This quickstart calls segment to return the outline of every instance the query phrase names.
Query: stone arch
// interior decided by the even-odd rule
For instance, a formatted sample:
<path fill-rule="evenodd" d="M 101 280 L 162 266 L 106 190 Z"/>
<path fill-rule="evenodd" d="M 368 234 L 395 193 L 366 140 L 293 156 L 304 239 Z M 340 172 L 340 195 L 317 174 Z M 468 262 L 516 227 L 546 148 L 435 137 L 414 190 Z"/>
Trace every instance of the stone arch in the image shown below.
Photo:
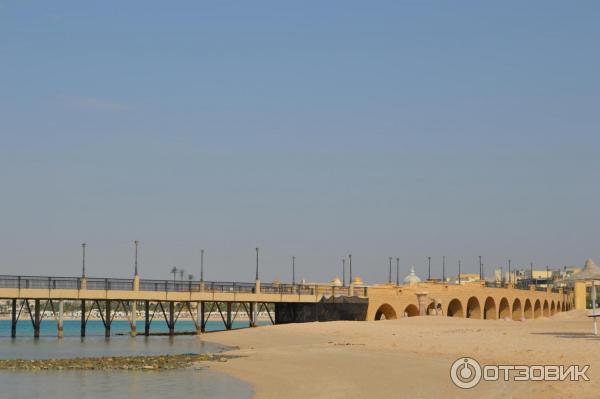
<path fill-rule="evenodd" d="M 556 309 L 555 305 L 556 306 L 554 301 L 552 301 L 551 304 L 550 308 L 550 312 L 551 316 L 555 314 L 556 313 Z"/>
<path fill-rule="evenodd" d="M 410 317 L 419 316 L 419 310 L 417 306 L 413 304 L 409 304 L 405 309 L 403 315 L 405 317 Z"/>
<path fill-rule="evenodd" d="M 530 299 L 526 299 L 525 301 L 524 310 L 524 317 L 527 319 L 533 319 L 533 312 L 532 305 Z"/>
<path fill-rule="evenodd" d="M 512 310 L 512 319 L 516 321 L 520 320 L 522 316 L 522 308 L 520 299 L 516 298 L 513 303 Z"/>
<path fill-rule="evenodd" d="M 534 318 L 536 319 L 542 316 L 541 302 L 538 298 L 535 302 L 534 307 Z"/>
<path fill-rule="evenodd" d="M 511 311 L 509 303 L 507 299 L 508 298 L 503 297 L 500 301 L 499 306 L 499 316 L 501 319 L 506 318 L 510 318 L 511 316 Z"/>
<path fill-rule="evenodd" d="M 397 317 L 396 312 L 392 306 L 386 303 L 385 303 L 381 305 L 380 305 L 376 312 L 375 316 L 375 320 L 387 320 L 396 319 Z"/>
<path fill-rule="evenodd" d="M 497 319 L 497 315 L 495 301 L 492 297 L 488 297 L 485 302 L 484 307 L 484 316 L 483 314 L 484 319 Z"/>
<path fill-rule="evenodd" d="M 543 315 L 544 317 L 548 317 L 550 316 L 549 305 L 548 301 L 546 300 L 544 300 L 543 309 Z"/>
<path fill-rule="evenodd" d="M 464 317 L 463 307 L 461 303 L 457 298 L 451 300 L 448 306 L 446 314 L 450 317 Z"/>
<path fill-rule="evenodd" d="M 481 308 L 479 300 L 475 297 L 474 296 L 470 298 L 469 299 L 467 303 L 467 313 L 466 318 L 481 319 L 482 315 Z"/>

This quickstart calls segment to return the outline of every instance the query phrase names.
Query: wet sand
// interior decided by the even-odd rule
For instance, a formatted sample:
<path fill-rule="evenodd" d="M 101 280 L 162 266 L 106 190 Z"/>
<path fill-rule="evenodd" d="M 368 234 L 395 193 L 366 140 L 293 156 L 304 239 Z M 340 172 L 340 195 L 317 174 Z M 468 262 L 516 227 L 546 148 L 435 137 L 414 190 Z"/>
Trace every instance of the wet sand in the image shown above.
<path fill-rule="evenodd" d="M 559 313 L 554 317 L 527 321 L 479 320 L 438 317 L 417 317 L 375 322 L 337 322 L 282 325 L 215 333 L 206 338 L 213 342 L 241 348 L 229 353 L 243 356 L 224 363 L 210 364 L 209 368 L 228 373 L 249 383 L 254 387 L 256 398 L 389 398 L 394 397 L 445 398 L 597 398 L 600 378 L 600 339 L 591 335 L 592 323 L 582 312 Z M 450 379 L 450 368 L 453 361 L 462 356 L 471 356 L 483 364 L 533 364 L 552 365 L 589 364 L 589 382 L 482 382 L 472 389 L 462 390 L 453 385 Z"/>

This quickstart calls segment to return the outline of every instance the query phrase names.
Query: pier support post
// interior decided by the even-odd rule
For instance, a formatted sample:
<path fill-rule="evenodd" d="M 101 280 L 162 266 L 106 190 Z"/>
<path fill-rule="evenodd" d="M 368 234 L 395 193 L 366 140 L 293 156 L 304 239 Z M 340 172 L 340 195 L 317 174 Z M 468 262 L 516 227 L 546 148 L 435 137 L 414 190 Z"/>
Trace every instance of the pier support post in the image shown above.
<path fill-rule="evenodd" d="M 149 310 L 150 306 L 149 300 L 145 300 L 144 302 L 145 306 L 145 317 L 144 330 L 144 334 L 145 336 L 149 336 L 150 332 L 150 314 Z"/>
<path fill-rule="evenodd" d="M 199 333 L 204 333 L 205 331 L 205 303 L 204 301 L 200 301 L 197 305 L 197 328 Z"/>
<path fill-rule="evenodd" d="M 168 325 L 169 329 L 169 335 L 172 336 L 174 335 L 175 325 L 174 317 L 175 315 L 175 302 L 171 301 L 169 303 L 169 321 Z"/>
<path fill-rule="evenodd" d="M 252 327 L 256 327 L 256 303 L 254 302 L 250 302 L 249 304 L 250 314 L 248 315 L 249 317 L 249 326 Z"/>
<path fill-rule="evenodd" d="M 12 303 L 11 322 L 11 337 L 14 338 L 16 337 L 17 317 L 16 316 L 17 311 L 16 309 L 17 305 L 17 301 L 16 299 L 12 299 Z"/>
<path fill-rule="evenodd" d="M 64 316 L 64 301 L 60 299 L 59 304 L 58 314 L 57 325 L 57 334 L 58 338 L 63 338 L 64 334 L 63 322 Z"/>
<path fill-rule="evenodd" d="M 105 313 L 105 337 L 108 338 L 110 337 L 111 323 L 111 302 L 110 300 L 106 300 Z"/>
<path fill-rule="evenodd" d="M 40 301 L 41 300 L 37 299 L 33 302 L 35 303 L 34 318 L 34 336 L 35 338 L 39 338 L 40 334 Z"/>
<path fill-rule="evenodd" d="M 81 337 L 85 337 L 86 333 L 86 301 L 82 299 L 81 304 L 81 322 L 80 333 Z"/>
<path fill-rule="evenodd" d="M 232 306 L 231 302 L 227 302 L 226 305 L 226 328 L 227 330 L 231 330 L 232 326 L 232 315 L 231 310 Z"/>
<path fill-rule="evenodd" d="M 137 336 L 137 300 L 136 302 L 135 300 L 131 302 L 130 311 L 130 335 L 133 337 Z"/>

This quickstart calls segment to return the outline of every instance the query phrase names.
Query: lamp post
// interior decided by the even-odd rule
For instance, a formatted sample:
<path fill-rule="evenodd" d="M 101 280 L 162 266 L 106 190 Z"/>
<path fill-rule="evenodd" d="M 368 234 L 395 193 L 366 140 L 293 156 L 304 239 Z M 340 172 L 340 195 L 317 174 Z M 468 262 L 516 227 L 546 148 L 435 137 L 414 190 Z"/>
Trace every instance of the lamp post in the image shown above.
<path fill-rule="evenodd" d="M 86 276 L 85 262 L 86 252 L 86 248 L 87 244 L 85 243 L 83 243 L 81 244 L 82 248 L 82 277 L 85 278 Z"/>
<path fill-rule="evenodd" d="M 483 271 L 482 256 L 479 256 L 479 262 L 480 280 L 483 280 Z"/>
<path fill-rule="evenodd" d="M 204 249 L 201 249 L 201 266 L 200 281 L 203 282 L 204 282 Z"/>
<path fill-rule="evenodd" d="M 445 256 L 443 256 L 442 269 L 442 282 L 445 282 Z"/>
<path fill-rule="evenodd" d="M 530 262 L 530 275 L 531 281 L 533 284 L 533 262 Z M 537 285 L 536 283 L 535 285 Z"/>
<path fill-rule="evenodd" d="M 352 284 L 352 255 L 350 254 L 348 255 L 349 261 L 349 284 Z"/>
<path fill-rule="evenodd" d="M 344 257 L 342 260 L 342 286 L 346 287 L 345 286 L 346 278 L 345 259 Z"/>
<path fill-rule="evenodd" d="M 428 256 L 428 280 L 431 280 L 431 256 Z"/>
<path fill-rule="evenodd" d="M 396 260 L 397 267 L 396 268 L 396 285 L 399 286 L 399 257 L 397 257 Z"/>
<path fill-rule="evenodd" d="M 257 247 L 255 248 L 256 252 L 256 271 L 255 280 L 259 281 L 259 248 Z"/>
<path fill-rule="evenodd" d="M 511 261 L 509 258 L 508 262 L 508 266 L 509 280 L 509 284 L 513 283 L 512 282 L 511 267 Z"/>
<path fill-rule="evenodd" d="M 388 284 L 391 284 L 392 280 L 392 257 L 389 257 L 389 271 L 388 280 Z"/>
<path fill-rule="evenodd" d="M 295 256 L 292 256 L 292 285 L 295 285 Z"/>
<path fill-rule="evenodd" d="M 138 250 L 139 242 L 140 241 L 136 240 L 134 242 L 135 249 L 134 266 L 134 276 L 138 276 Z"/>
<path fill-rule="evenodd" d="M 461 261 L 459 258 L 458 263 L 458 284 L 461 285 Z"/>

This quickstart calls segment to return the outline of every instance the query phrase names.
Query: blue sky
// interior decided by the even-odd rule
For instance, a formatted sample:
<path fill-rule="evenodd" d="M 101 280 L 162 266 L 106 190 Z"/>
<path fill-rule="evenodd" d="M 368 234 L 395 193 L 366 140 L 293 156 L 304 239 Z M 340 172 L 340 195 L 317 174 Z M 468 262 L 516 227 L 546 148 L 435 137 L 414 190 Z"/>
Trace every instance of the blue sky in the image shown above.
<path fill-rule="evenodd" d="M 433 257 L 433 273 L 441 273 L 441 256 L 446 255 L 450 275 L 461 257 L 465 271 L 477 271 L 477 255 L 482 255 L 488 271 L 512 258 L 514 264 L 581 265 L 586 257 L 599 257 L 600 97 L 600 6 L 597 2 L 509 1 L 499 3 L 414 1 L 344 2 L 127 2 L 0 1 L 0 182 L 1 186 L 0 273 L 79 275 L 81 241 L 88 242 L 88 274 L 95 276 L 131 276 L 133 239 L 141 240 L 141 276 L 164 279 L 173 265 L 198 276 L 200 247 L 206 249 L 207 280 L 253 280 L 254 246 L 260 246 L 262 280 L 290 279 L 291 255 L 297 256 L 298 278 L 323 281 L 341 273 L 341 258 L 352 252 L 355 272 L 373 283 L 387 278 L 387 256 L 400 257 L 403 276 L 412 263 L 423 277 L 428 254 Z"/>

